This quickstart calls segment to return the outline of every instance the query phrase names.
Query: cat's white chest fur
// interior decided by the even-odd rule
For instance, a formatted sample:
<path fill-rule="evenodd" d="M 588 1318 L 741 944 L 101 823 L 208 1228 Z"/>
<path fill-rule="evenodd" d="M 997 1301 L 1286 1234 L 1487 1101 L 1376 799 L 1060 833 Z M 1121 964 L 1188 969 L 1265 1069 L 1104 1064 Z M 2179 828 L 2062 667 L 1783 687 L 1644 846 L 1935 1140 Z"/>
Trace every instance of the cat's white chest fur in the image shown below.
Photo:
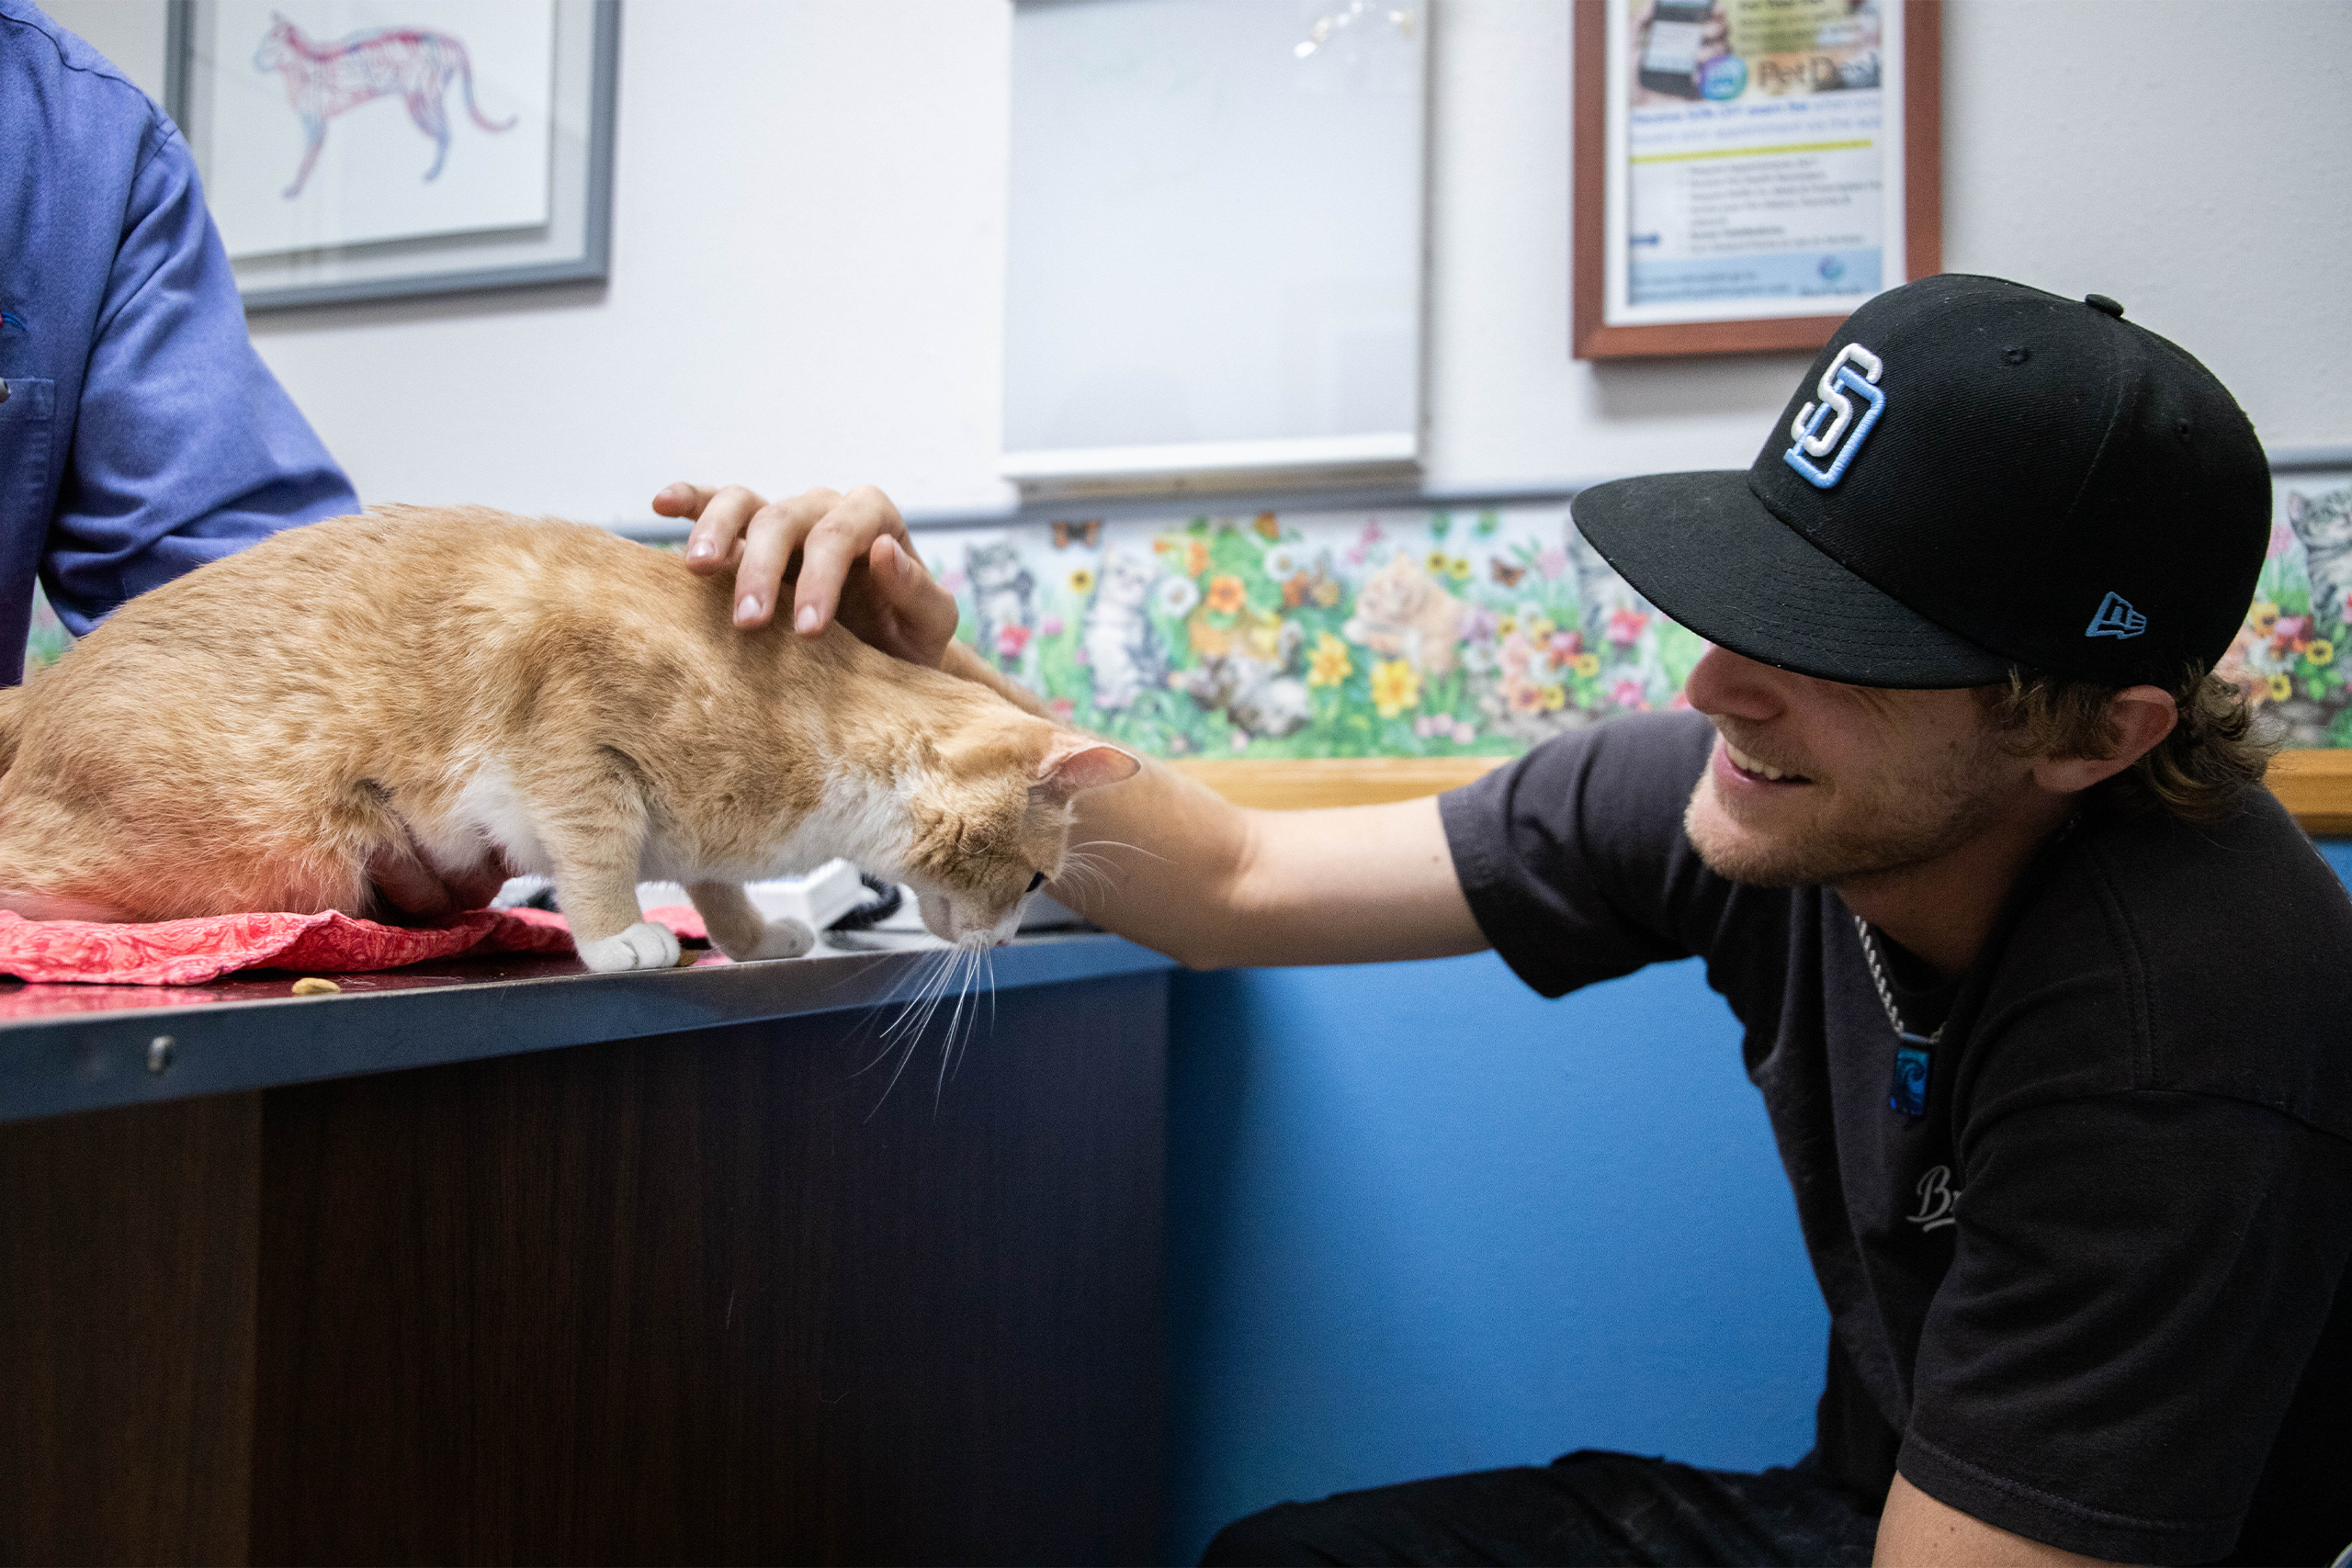
<path fill-rule="evenodd" d="M 904 860 L 911 835 L 904 795 L 857 773 L 836 776 L 820 805 L 769 841 L 715 859 L 707 851 L 663 829 L 659 810 L 640 850 L 637 880 L 747 882 L 805 873 L 837 857 L 879 870 L 897 867 Z M 560 876 L 561 870 L 541 839 L 530 802 L 505 764 L 486 760 L 471 766 L 447 818 L 437 824 L 412 823 L 421 846 L 444 864 L 471 864 L 485 844 L 499 848 L 516 874 Z"/>

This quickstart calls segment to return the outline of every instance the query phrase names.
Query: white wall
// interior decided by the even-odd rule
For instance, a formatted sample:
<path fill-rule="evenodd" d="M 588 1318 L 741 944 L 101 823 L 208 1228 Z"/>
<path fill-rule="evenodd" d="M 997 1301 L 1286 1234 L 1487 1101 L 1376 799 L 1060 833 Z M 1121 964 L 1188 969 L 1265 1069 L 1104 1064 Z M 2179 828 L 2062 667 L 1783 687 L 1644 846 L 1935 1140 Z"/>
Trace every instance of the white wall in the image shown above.
<path fill-rule="evenodd" d="M 996 479 L 1009 9 L 998 0 L 628 0 L 624 12 L 613 280 L 608 288 L 329 310 L 254 319 L 256 343 L 371 500 L 475 501 L 606 521 L 641 517 L 652 490 L 681 475 L 782 488 L 874 479 L 914 511 L 963 512 L 1005 504 L 1011 491 Z M 1946 265 L 2018 277 L 2062 292 L 2104 291 L 2208 361 L 2238 395 L 2272 446 L 2351 444 L 2352 88 L 2334 63 L 2352 56 L 2352 6 L 2324 0 L 1950 0 L 1946 28 Z M 1557 0 L 1437 0 L 1432 74 L 1429 482 L 1459 489 L 1748 461 L 1800 368 L 1792 358 L 1589 367 L 1567 357 L 1568 9 Z M 138 13 L 160 34 L 155 0 L 58 0 L 60 18 L 133 50 Z"/>

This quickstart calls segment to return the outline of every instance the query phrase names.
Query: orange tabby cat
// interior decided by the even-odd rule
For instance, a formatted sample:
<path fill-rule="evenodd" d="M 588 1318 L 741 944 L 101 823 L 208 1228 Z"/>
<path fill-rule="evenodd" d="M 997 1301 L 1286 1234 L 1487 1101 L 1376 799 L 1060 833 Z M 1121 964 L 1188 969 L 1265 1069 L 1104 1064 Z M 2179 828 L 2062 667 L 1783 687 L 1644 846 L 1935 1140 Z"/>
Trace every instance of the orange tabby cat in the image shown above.
<path fill-rule="evenodd" d="M 778 626 L 746 634 L 730 625 L 729 581 L 692 576 L 680 559 L 589 527 L 469 509 L 391 508 L 292 530 L 134 599 L 27 687 L 0 696 L 0 907 L 35 918 L 144 920 L 243 911 L 382 913 L 379 887 L 412 909 L 450 885 L 480 900 L 507 873 L 552 875 L 583 961 L 598 971 L 671 965 L 679 955 L 673 933 L 644 919 L 634 888 L 640 879 L 684 882 L 718 946 L 736 959 L 797 956 L 815 942 L 805 926 L 763 919 L 741 885 L 842 857 L 915 886 L 925 923 L 939 937 L 978 947 L 1009 937 L 1025 893 L 1062 869 L 1073 796 L 1130 776 L 1139 764 L 1118 749 L 1057 728 L 978 685 L 878 653 L 839 626 L 810 641 Z"/>

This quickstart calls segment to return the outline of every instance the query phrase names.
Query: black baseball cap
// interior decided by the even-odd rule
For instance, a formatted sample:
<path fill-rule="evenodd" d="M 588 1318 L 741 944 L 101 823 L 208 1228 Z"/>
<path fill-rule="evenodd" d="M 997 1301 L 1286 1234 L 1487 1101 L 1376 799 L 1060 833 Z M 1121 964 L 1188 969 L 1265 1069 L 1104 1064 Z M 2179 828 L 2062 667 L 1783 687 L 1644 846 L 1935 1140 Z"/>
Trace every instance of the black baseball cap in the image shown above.
<path fill-rule="evenodd" d="M 2098 294 L 2075 301 L 1995 277 L 1941 274 L 1879 295 L 1848 318 L 1815 360 L 1749 469 L 1657 475 L 1592 486 L 1573 500 L 1574 524 L 1619 572 L 1664 613 L 1711 641 L 1765 663 L 1847 683 L 1886 688 L 1960 687 L 2004 681 L 2014 667 L 2114 683 L 2175 685 L 2188 664 L 2215 664 L 2241 625 L 2267 547 L 2272 501 L 2267 460 L 2247 418 L 2218 379 L 2185 350 L 2123 318 L 2123 307 Z"/>

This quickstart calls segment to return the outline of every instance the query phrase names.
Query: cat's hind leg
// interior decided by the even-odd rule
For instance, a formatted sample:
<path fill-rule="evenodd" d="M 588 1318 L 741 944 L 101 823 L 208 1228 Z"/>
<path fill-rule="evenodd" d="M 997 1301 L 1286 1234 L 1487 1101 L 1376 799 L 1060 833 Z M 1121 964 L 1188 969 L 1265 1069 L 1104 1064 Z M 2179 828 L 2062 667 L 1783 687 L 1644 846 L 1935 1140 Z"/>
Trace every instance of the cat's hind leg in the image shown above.
<path fill-rule="evenodd" d="M 714 942 L 730 958 L 738 962 L 799 957 L 816 944 L 816 934 L 806 924 L 791 919 L 767 920 L 751 901 L 741 884 L 728 882 L 699 882 L 687 885 L 687 890 Z"/>
<path fill-rule="evenodd" d="M 423 178 L 427 182 L 435 181 L 443 169 L 450 143 L 450 131 L 441 94 L 445 80 L 433 86 L 406 95 L 406 106 L 416 127 L 436 141 L 436 152 L 432 165 Z"/>

